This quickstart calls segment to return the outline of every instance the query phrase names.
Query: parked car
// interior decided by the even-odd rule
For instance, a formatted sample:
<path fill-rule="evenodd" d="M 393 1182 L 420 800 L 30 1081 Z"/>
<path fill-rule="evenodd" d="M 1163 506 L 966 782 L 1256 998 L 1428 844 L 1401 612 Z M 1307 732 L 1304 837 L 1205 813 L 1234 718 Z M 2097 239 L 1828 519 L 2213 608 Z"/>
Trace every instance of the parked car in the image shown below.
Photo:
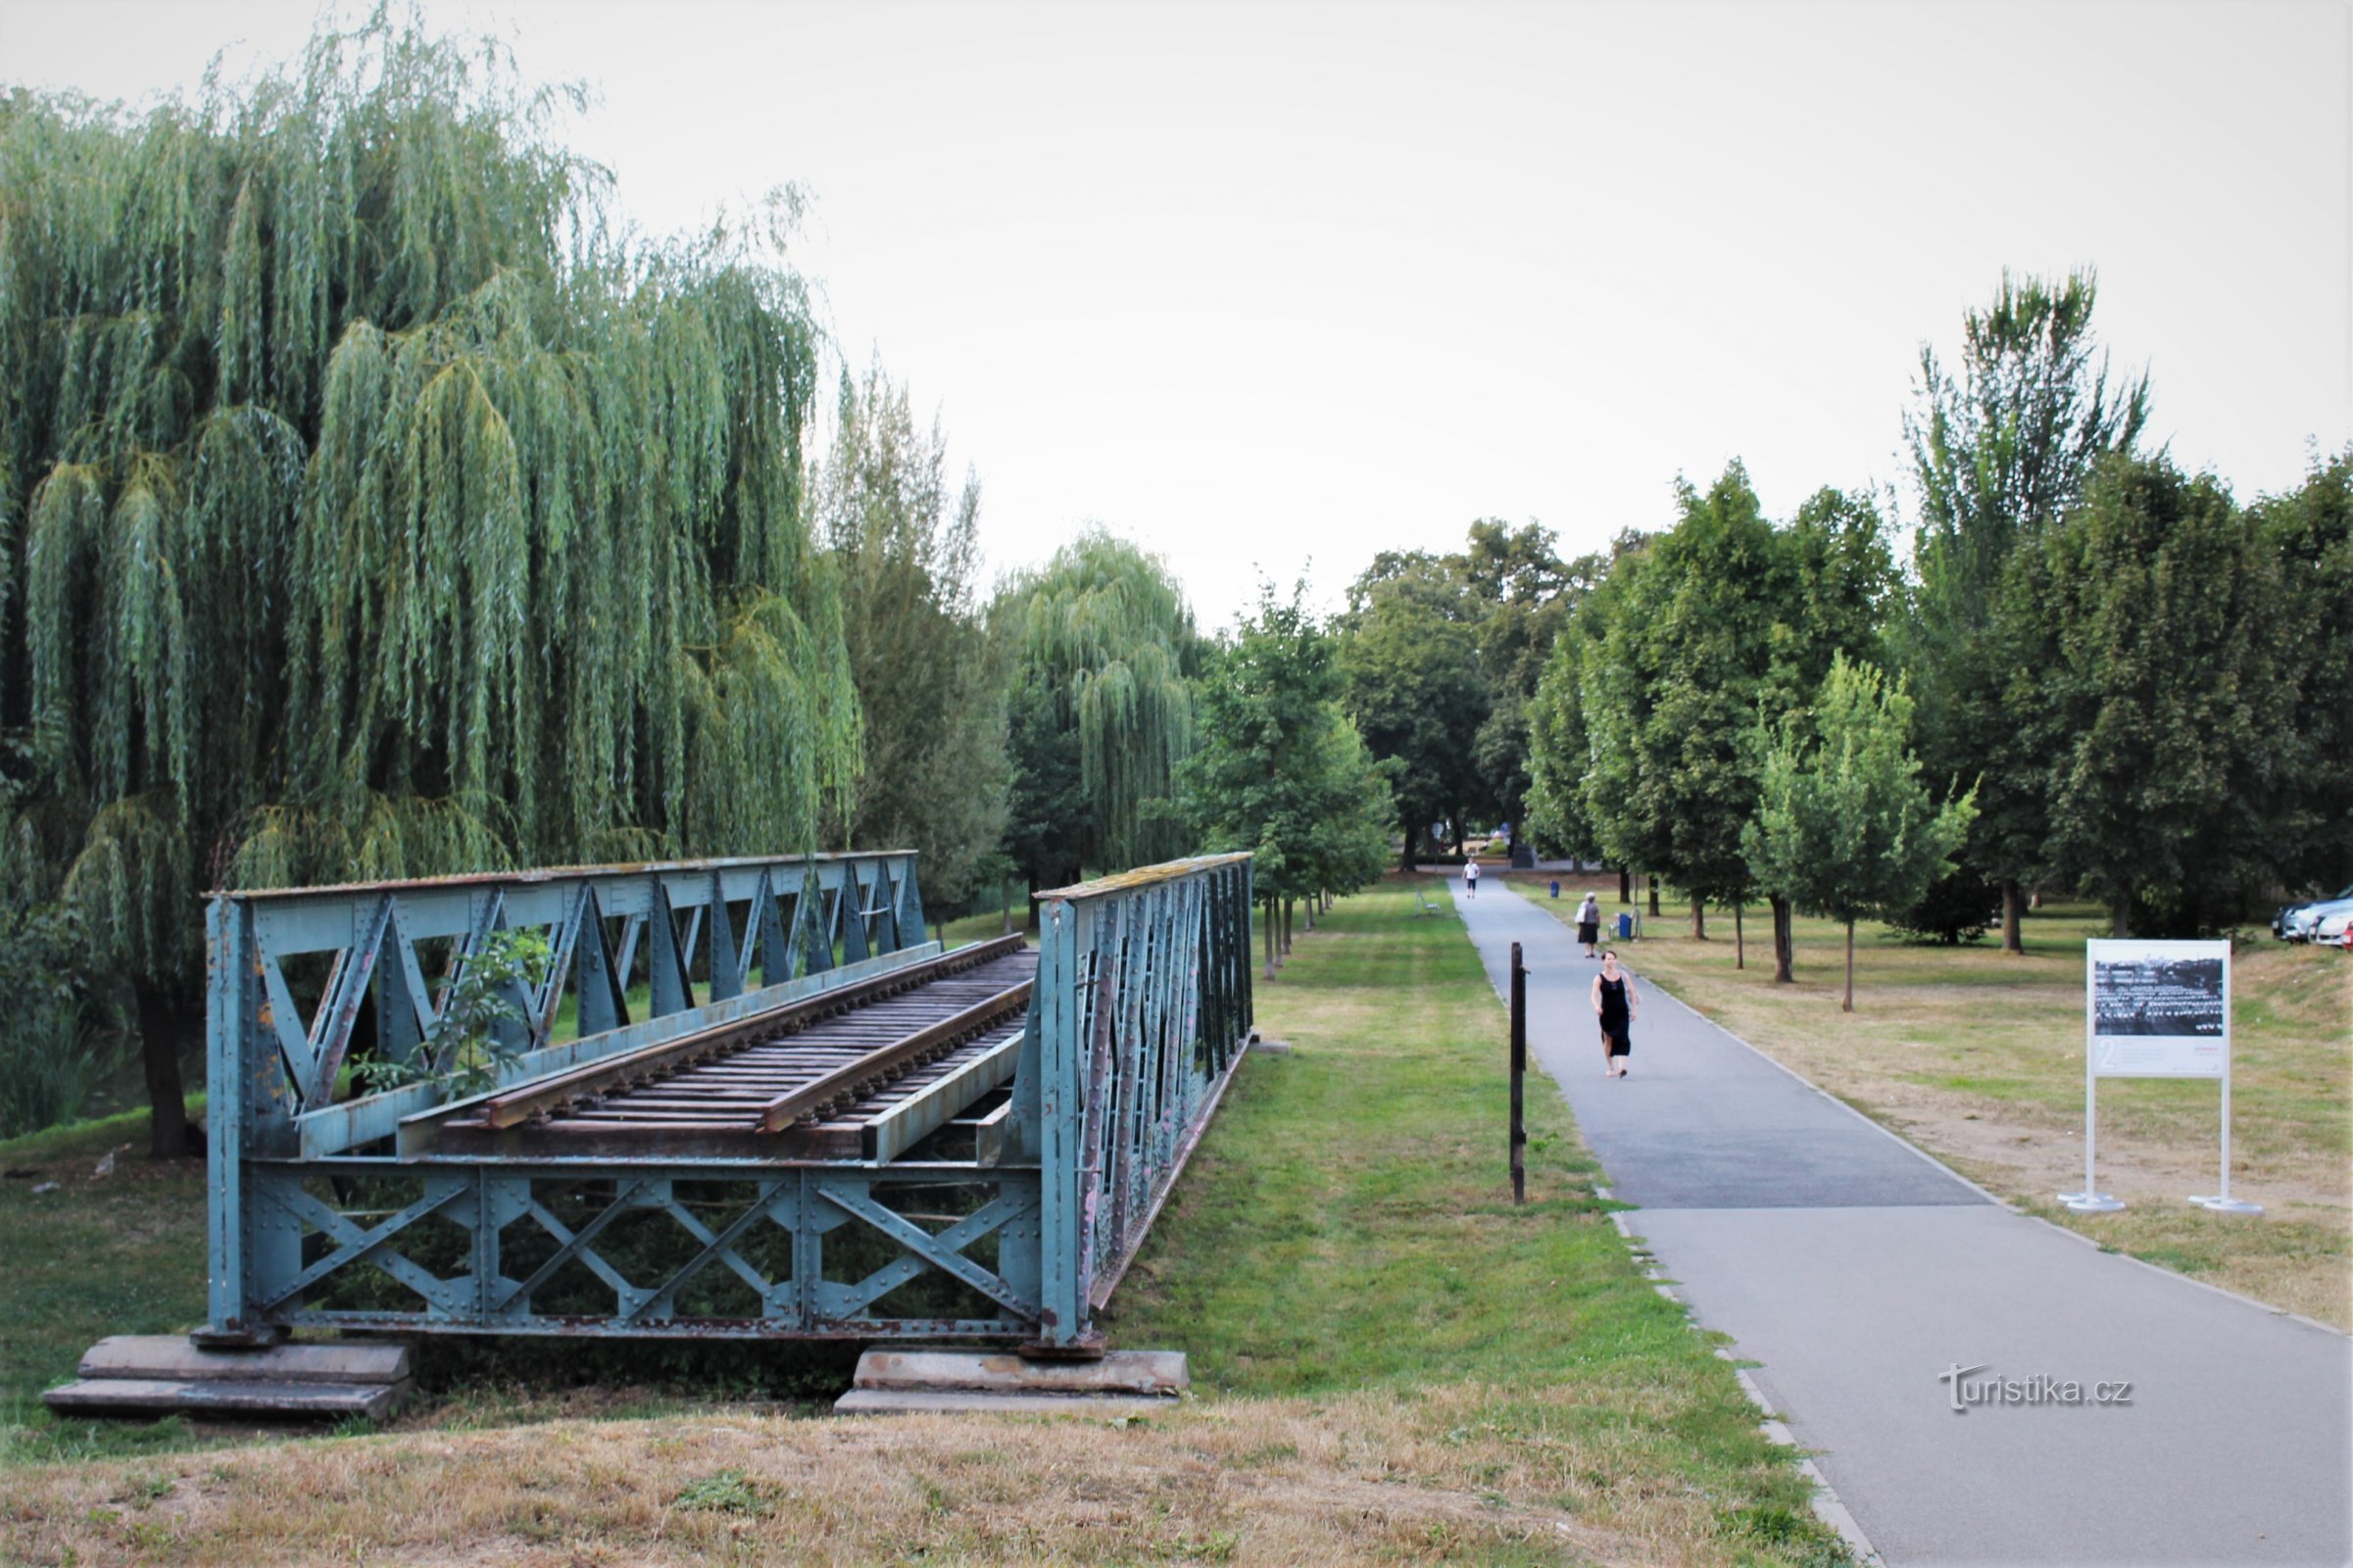
<path fill-rule="evenodd" d="M 2353 907 L 2347 907 L 2324 915 L 2315 923 L 2311 940 L 2321 945 L 2335 946 L 2346 944 L 2348 928 L 2353 926 Z"/>
<path fill-rule="evenodd" d="M 2332 897 L 2282 906 L 2276 915 L 2273 927 L 2276 937 L 2288 941 L 2306 941 L 2319 939 L 2319 927 L 2324 920 L 2333 918 L 2332 934 L 2325 940 L 2341 940 L 2346 915 L 2353 912 L 2353 885 L 2349 885 Z"/>

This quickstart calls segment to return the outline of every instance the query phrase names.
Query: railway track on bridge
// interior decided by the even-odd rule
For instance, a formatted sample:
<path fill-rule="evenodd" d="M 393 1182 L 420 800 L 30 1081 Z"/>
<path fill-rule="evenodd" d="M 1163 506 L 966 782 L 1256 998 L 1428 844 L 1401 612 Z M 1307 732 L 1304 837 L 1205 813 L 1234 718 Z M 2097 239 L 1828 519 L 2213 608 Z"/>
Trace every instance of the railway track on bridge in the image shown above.
<path fill-rule="evenodd" d="M 971 1127 L 973 1157 L 989 1159 L 1002 1115 L 963 1116 L 1012 1078 L 1039 956 L 1017 935 L 978 944 L 721 1025 L 504 1088 L 434 1119 L 430 1145 L 436 1152 L 547 1158 L 642 1156 L 882 1161 L 897 1157 L 954 1120 Z"/>
<path fill-rule="evenodd" d="M 209 1347 L 263 1347 L 292 1329 L 621 1338 L 995 1340 L 1081 1354 L 1102 1341 L 1094 1319 L 1140 1247 L 1243 1059 L 1251 1030 L 1251 861 L 1242 854 L 1196 858 L 1042 892 L 1035 949 L 1014 937 L 942 953 L 930 944 L 911 853 L 881 851 L 539 869 L 320 888 L 220 892 L 208 905 Z M 540 933 L 553 958 L 541 980 L 515 988 L 507 1083 L 452 1104 L 431 1082 L 346 1093 L 352 1056 L 411 1057 L 448 1025 L 454 974 L 505 930 Z"/>

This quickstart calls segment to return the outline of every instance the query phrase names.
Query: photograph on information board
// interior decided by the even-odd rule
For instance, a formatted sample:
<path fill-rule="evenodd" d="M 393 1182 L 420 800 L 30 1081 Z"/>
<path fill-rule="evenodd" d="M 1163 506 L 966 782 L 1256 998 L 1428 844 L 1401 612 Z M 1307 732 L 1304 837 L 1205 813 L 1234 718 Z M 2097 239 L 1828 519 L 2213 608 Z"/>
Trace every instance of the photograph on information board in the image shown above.
<path fill-rule="evenodd" d="M 2221 1036 L 2224 1028 L 2223 958 L 2214 956 L 2181 956 L 2152 953 L 2102 958 L 2093 965 L 2094 1032 L 2102 1036 Z"/>

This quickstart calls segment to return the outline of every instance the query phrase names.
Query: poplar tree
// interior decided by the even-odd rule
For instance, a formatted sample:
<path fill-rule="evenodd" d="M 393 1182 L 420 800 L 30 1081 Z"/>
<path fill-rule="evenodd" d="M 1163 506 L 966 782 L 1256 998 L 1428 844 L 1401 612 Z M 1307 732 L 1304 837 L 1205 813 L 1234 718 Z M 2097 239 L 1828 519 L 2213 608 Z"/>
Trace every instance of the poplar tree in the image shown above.
<path fill-rule="evenodd" d="M 2148 376 L 2110 382 L 2108 363 L 2090 331 L 2097 276 L 2087 268 L 2055 281 L 2004 272 L 1988 306 L 1966 313 L 1957 374 L 1924 345 L 1906 431 L 1923 518 L 1915 539 L 1916 600 L 1903 625 L 1900 651 L 1920 697 L 1923 755 L 1938 777 L 1978 779 L 1982 809 L 1963 859 L 2002 887 L 2004 951 L 2021 952 L 2022 880 L 2035 871 L 2047 826 L 2039 759 L 2018 757 L 2007 745 L 2015 731 L 2002 698 L 2016 659 L 1993 620 L 2004 572 L 2012 557 L 2075 505 L 2100 456 L 2132 451 L 2150 413 Z"/>
<path fill-rule="evenodd" d="M 844 635 L 863 720 L 864 767 L 845 810 L 827 836 L 849 848 L 916 850 L 926 903 L 950 909 L 968 899 L 985 862 L 994 858 L 1007 820 L 1005 662 L 975 597 L 979 482 L 969 471 L 953 496 L 945 476 L 945 443 L 936 419 L 927 430 L 916 425 L 907 397 L 876 365 L 861 377 L 842 376 L 834 439 L 813 485 L 817 536 L 829 549 L 842 592 Z"/>
<path fill-rule="evenodd" d="M 854 779 L 859 727 L 835 597 L 811 563 L 803 514 L 802 432 L 814 382 L 816 336 L 800 282 L 778 260 L 784 206 L 765 226 L 652 245 L 615 224 L 607 176 L 555 139 L 556 113 L 578 96 L 526 88 L 503 54 L 442 42 L 379 17 L 354 33 L 322 32 L 290 69 L 138 112 L 17 90 L 0 105 L 0 722 L 11 735 L 12 872 L 81 909 L 97 967 L 135 990 L 159 1153 L 180 1147 L 177 1047 L 201 989 L 201 891 L 669 854 L 775 851 L 811 844 L 821 807 Z"/>

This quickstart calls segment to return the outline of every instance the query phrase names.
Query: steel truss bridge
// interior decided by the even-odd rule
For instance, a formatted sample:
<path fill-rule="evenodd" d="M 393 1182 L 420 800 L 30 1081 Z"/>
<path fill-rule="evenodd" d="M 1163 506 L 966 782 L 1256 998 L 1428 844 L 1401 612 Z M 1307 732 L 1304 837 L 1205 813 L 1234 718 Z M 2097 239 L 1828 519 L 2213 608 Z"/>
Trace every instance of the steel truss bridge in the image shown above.
<path fill-rule="evenodd" d="M 502 1334 L 781 1339 L 1013 1339 L 1041 1353 L 1085 1353 L 1102 1343 L 1093 1321 L 1137 1250 L 1244 1054 L 1251 1022 L 1249 857 L 1183 860 L 1043 894 L 1037 947 L 1017 935 L 945 952 L 925 934 L 912 854 L 885 853 L 565 869 L 216 896 L 209 908 L 210 1344 L 261 1344 L 296 1327 Z M 353 1096 L 355 1056 L 403 1060 L 434 1042 L 457 978 L 497 932 L 541 931 L 554 957 L 543 984 L 511 986 L 501 1045 L 514 1055 L 490 1091 L 448 1104 L 431 1083 Z"/>

